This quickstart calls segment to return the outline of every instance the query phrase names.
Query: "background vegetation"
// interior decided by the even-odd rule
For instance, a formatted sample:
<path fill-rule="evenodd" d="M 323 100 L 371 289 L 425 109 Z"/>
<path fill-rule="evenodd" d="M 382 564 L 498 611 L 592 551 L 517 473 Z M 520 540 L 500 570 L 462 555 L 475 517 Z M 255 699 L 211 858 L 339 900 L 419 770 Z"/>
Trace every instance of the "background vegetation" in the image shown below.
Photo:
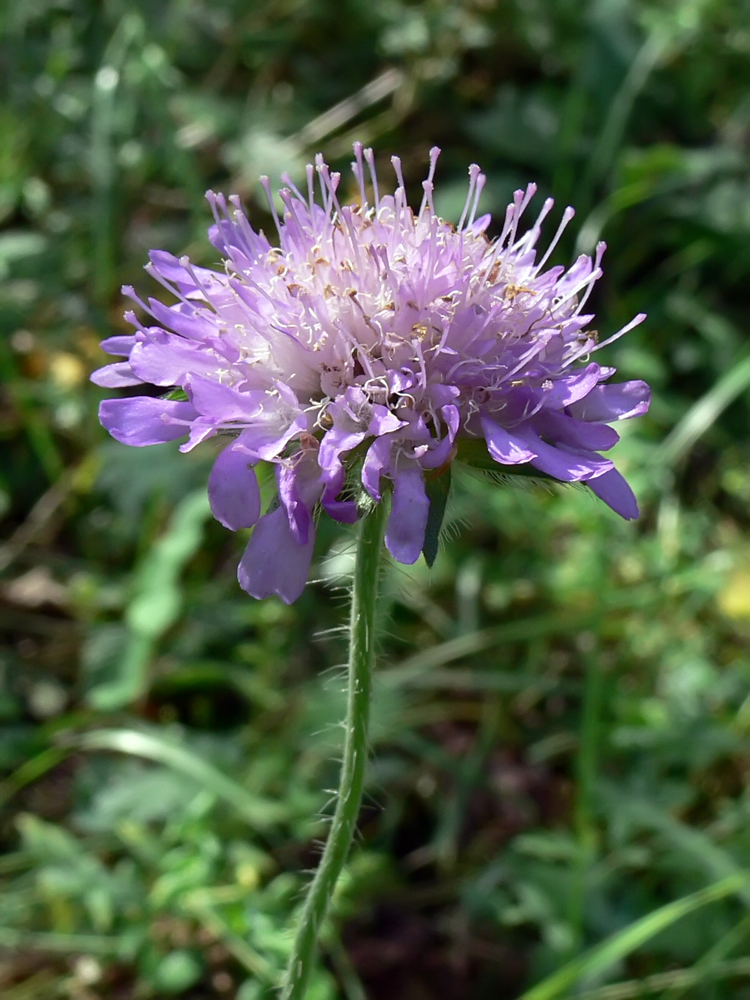
<path fill-rule="evenodd" d="M 417 192 L 430 146 L 440 144 L 439 209 L 449 219 L 461 210 L 469 161 L 479 161 L 490 178 L 483 205 L 500 216 L 513 188 L 530 180 L 580 213 L 558 258 L 610 243 L 596 304 L 601 330 L 611 332 L 642 309 L 650 320 L 605 353 L 623 377 L 647 378 L 655 388 L 652 412 L 626 431 L 616 457 L 642 498 L 643 518 L 628 526 L 581 489 L 514 489 L 466 474 L 452 514 L 457 529 L 433 568 L 387 569 L 368 805 L 311 1000 L 412 1000 L 750 998 L 750 796 L 750 434 L 750 295 L 750 5 L 744 0 L 386 0 L 7 0 L 0 9 L 4 97 L 0 110 L 0 515 L 0 719 L 1 799 L 0 985 L 6 1000 L 148 1000 L 155 997 L 267 999 L 289 945 L 287 930 L 321 837 L 340 735 L 343 590 L 351 537 L 328 525 L 321 532 L 315 582 L 293 608 L 247 599 L 234 580 L 242 541 L 211 520 L 204 492 L 211 446 L 185 457 L 171 447 L 131 450 L 108 440 L 95 419 L 99 393 L 86 378 L 104 359 L 97 342 L 123 326 L 122 282 L 152 291 L 141 268 L 152 246 L 211 262 L 204 188 L 239 192 L 256 220 L 265 221 L 256 175 L 298 170 L 318 149 L 345 168 L 354 137 L 375 145 L 382 164 L 397 151 Z"/>

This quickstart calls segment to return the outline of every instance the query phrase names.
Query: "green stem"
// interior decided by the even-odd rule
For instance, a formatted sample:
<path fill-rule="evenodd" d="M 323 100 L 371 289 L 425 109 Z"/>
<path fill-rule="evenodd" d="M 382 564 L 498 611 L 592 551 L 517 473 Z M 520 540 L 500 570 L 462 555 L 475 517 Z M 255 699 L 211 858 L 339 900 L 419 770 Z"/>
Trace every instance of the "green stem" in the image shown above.
<path fill-rule="evenodd" d="M 374 622 L 380 563 L 387 511 L 385 502 L 381 502 L 361 522 L 352 590 L 350 628 L 350 648 L 348 674 L 348 695 L 343 758 L 337 801 L 329 836 L 303 908 L 282 990 L 282 1000 L 304 1000 L 314 963 L 317 939 L 337 883 L 347 858 L 354 835 L 363 791 L 368 750 L 367 739 L 374 654 Z"/>

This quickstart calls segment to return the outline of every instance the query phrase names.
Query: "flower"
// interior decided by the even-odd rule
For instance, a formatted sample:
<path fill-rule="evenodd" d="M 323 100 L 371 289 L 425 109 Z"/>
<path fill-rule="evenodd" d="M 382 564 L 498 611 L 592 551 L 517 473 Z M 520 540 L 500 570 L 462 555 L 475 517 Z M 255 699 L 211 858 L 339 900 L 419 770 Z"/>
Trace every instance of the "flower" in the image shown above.
<path fill-rule="evenodd" d="M 600 272 L 604 243 L 566 268 L 546 265 L 574 210 L 566 209 L 556 233 L 539 260 L 536 247 L 553 200 L 547 199 L 533 225 L 521 234 L 518 225 L 537 187 L 516 191 L 497 239 L 485 236 L 491 218 L 476 213 L 485 178 L 476 165 L 469 167 L 469 191 L 458 227 L 441 220 L 433 207 L 433 181 L 439 150 L 434 147 L 418 213 L 409 207 L 399 158 L 392 158 L 397 184 L 394 194 L 380 194 L 372 151 L 355 143 L 353 168 L 360 200 L 342 206 L 338 193 L 341 178 L 319 156 L 307 169 L 304 195 L 283 175 L 283 219 L 276 211 L 268 178 L 261 178 L 279 235 L 275 243 L 252 228 L 236 197 L 206 194 L 216 220 L 208 235 L 224 260 L 221 272 L 192 265 L 189 259 L 153 250 L 147 270 L 178 300 L 169 306 L 154 298 L 143 304 L 131 287 L 123 290 L 155 323 L 145 326 L 132 311 L 125 314 L 136 333 L 105 339 L 103 349 L 124 359 L 94 372 L 93 381 L 108 388 L 149 384 L 183 392 L 104 400 L 99 419 L 116 440 L 141 447 L 187 436 L 184 452 L 215 434 L 232 435 L 210 473 L 209 494 L 214 516 L 231 530 L 256 526 L 238 568 L 241 586 L 256 598 L 276 593 L 289 604 L 301 594 L 310 568 L 318 509 L 343 522 L 355 522 L 364 505 L 393 494 L 385 544 L 396 560 L 413 564 L 424 547 L 431 501 L 424 480 L 441 476 L 464 442 L 486 442 L 487 453 L 502 467 L 524 467 L 564 482 L 582 482 L 626 520 L 639 515 L 633 493 L 610 459 L 602 456 L 619 438 L 609 423 L 646 412 L 650 390 L 643 381 L 607 384 L 614 371 L 589 360 L 590 355 L 644 320 L 643 314 L 600 344 L 584 308 Z M 279 503 L 262 516 L 254 464 L 261 460 L 275 464 Z"/>

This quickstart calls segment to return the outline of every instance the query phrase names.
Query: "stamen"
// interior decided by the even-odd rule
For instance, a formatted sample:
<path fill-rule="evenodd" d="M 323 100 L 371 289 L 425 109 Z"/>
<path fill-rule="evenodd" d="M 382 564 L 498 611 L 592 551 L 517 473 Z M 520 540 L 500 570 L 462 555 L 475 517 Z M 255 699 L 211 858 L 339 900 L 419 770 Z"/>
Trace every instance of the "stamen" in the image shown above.
<path fill-rule="evenodd" d="M 132 286 L 124 285 L 121 290 L 124 295 L 139 306 L 147 315 L 153 316 L 151 310 L 146 304 L 138 295 Z M 145 268 L 147 272 L 158 281 L 173 294 L 178 294 L 162 279 L 157 274 L 153 269 L 153 265 L 148 264 Z M 140 325 L 140 320 L 135 321 Z M 131 315 L 136 316 L 130 310 Z M 125 318 L 127 319 L 127 313 Z"/>
<path fill-rule="evenodd" d="M 467 223 L 467 228 L 469 228 L 473 225 L 481 194 L 486 183 L 486 175 L 480 173 L 477 178 L 474 199 L 469 219 Z"/>
<path fill-rule="evenodd" d="M 500 234 L 495 242 L 497 246 L 502 248 L 505 244 L 512 227 L 516 209 L 514 204 L 509 204 L 506 209 L 503 226 Z"/>
<path fill-rule="evenodd" d="M 324 206 L 326 213 L 329 217 L 330 222 L 333 208 L 337 214 L 341 215 L 341 208 L 336 194 L 342 175 L 338 172 L 331 173 L 328 165 L 323 159 L 322 154 L 316 154 L 316 169 L 319 176 L 321 186 L 325 202 Z"/>
<path fill-rule="evenodd" d="M 227 215 L 228 220 L 238 227 L 247 244 L 248 256 L 248 261 L 252 262 L 254 257 L 257 260 L 266 249 L 264 245 L 264 241 L 252 228 L 243 210 L 239 197 L 235 194 L 230 196 L 228 200 L 235 209 L 233 217 L 230 221 L 228 210 Z"/>
<path fill-rule="evenodd" d="M 590 274 L 579 282 L 552 306 L 551 312 L 558 312 L 561 308 L 578 294 L 583 288 L 587 288 L 586 298 L 590 293 L 591 289 L 596 282 L 602 275 L 602 270 L 597 268 L 592 270 Z M 584 300 L 576 308 L 574 315 L 580 313 Z"/>
<path fill-rule="evenodd" d="M 517 229 L 521 218 L 529 202 L 536 192 L 537 188 L 536 184 L 530 182 L 525 191 L 518 190 L 514 192 L 514 215 L 510 233 L 508 237 L 508 250 L 512 249 L 515 244 Z"/>
<path fill-rule="evenodd" d="M 136 334 L 140 333 L 145 334 L 141 321 L 132 310 L 126 310 L 124 314 L 124 319 L 136 328 Z"/>
<path fill-rule="evenodd" d="M 465 203 L 457 227 L 458 232 L 462 231 L 464 222 L 469 211 L 473 198 L 478 178 L 481 172 L 481 169 L 478 164 L 472 163 L 468 171 L 470 180 L 469 187 Z"/>
<path fill-rule="evenodd" d="M 279 192 L 281 199 L 291 218 L 296 224 L 301 231 L 305 231 L 303 225 L 297 213 L 295 203 L 289 188 L 282 188 Z"/>
<path fill-rule="evenodd" d="M 315 155 L 315 170 L 317 175 L 322 197 L 323 208 L 330 221 L 332 202 L 330 191 L 330 174 L 328 166 L 325 162 L 321 153 Z"/>
<path fill-rule="evenodd" d="M 434 204 L 433 199 L 434 185 L 431 181 L 425 180 L 422 183 L 424 193 L 422 205 L 429 208 L 431 215 L 434 219 L 435 215 Z"/>
<path fill-rule="evenodd" d="M 437 162 L 441 152 L 440 147 L 432 147 L 429 154 L 430 164 L 427 180 L 422 184 L 425 191 L 425 195 L 422 200 L 418 215 L 418 219 L 421 219 L 422 214 L 427 204 L 427 190 L 424 186 L 425 183 L 430 184 L 434 181 L 434 177 L 436 169 Z"/>
<path fill-rule="evenodd" d="M 288 173 L 286 172 L 281 174 L 281 182 L 290 188 L 298 200 L 304 202 L 304 197 L 296 186 Z"/>
<path fill-rule="evenodd" d="M 359 186 L 360 192 L 361 205 L 364 212 L 367 205 L 367 200 L 364 175 L 363 150 L 363 144 L 357 140 L 353 146 L 356 162 L 352 163 L 352 170 Z"/>
<path fill-rule="evenodd" d="M 411 342 L 412 346 L 415 351 L 419 366 L 420 371 L 419 376 L 419 382 L 422 388 L 426 388 L 428 379 L 422 346 L 418 338 L 414 338 Z"/>
<path fill-rule="evenodd" d="M 213 300 L 204 283 L 199 277 L 187 255 L 179 259 L 181 264 L 190 275 L 199 289 L 201 290 L 207 304 L 218 314 L 220 310 Z"/>
<path fill-rule="evenodd" d="M 401 158 L 395 155 L 391 157 L 391 162 L 397 177 L 398 185 L 404 192 L 406 191 L 402 170 Z"/>
<path fill-rule="evenodd" d="M 315 204 L 314 189 L 315 169 L 312 164 L 306 164 L 306 172 L 308 191 L 308 203 L 312 217 L 312 211 Z"/>
<path fill-rule="evenodd" d="M 569 205 L 565 210 L 561 221 L 555 235 L 546 252 L 539 263 L 534 270 L 535 275 L 539 274 L 557 245 L 565 229 L 575 214 L 575 209 Z"/>
<path fill-rule="evenodd" d="M 225 218 L 228 219 L 228 212 L 226 200 L 223 194 L 218 194 L 210 190 L 206 190 L 205 195 L 210 207 L 215 221 L 218 226 Z"/>
<path fill-rule="evenodd" d="M 339 213 L 345 224 L 349 233 L 350 240 L 353 250 L 358 272 L 358 276 L 362 274 L 362 262 L 361 262 L 359 241 L 355 227 L 352 218 L 352 210 L 350 206 L 346 206 L 345 208 L 341 209 Z"/>
<path fill-rule="evenodd" d="M 518 242 L 516 247 L 520 250 L 525 248 L 534 246 L 540 234 L 543 221 L 554 206 L 554 198 L 547 198 L 536 220 L 533 225 L 522 238 Z"/>
<path fill-rule="evenodd" d="M 260 178 L 260 182 L 266 195 L 266 196 L 280 239 L 282 235 L 282 227 L 275 205 L 269 179 L 267 175 L 262 175 Z"/>
<path fill-rule="evenodd" d="M 380 204 L 379 191 L 375 167 L 375 163 L 374 154 L 372 148 L 369 147 L 364 150 L 364 156 L 370 171 L 373 189 L 374 206 L 377 214 L 379 210 Z"/>
<path fill-rule="evenodd" d="M 647 318 L 647 314 L 643 313 L 639 313 L 633 320 L 614 334 L 605 340 L 597 344 L 592 348 L 592 352 L 597 351 L 619 339 L 624 335 L 639 325 Z"/>
<path fill-rule="evenodd" d="M 537 339 L 528 351 L 523 354 L 515 366 L 502 377 L 499 384 L 501 384 L 511 379 L 521 371 L 526 366 L 528 362 L 543 350 L 547 345 L 552 336 L 551 334 L 546 334 Z"/>
<path fill-rule="evenodd" d="M 597 279 L 602 276 L 602 272 L 600 266 L 607 244 L 602 241 L 597 244 L 594 265 L 594 270 L 599 272 Z M 593 280 L 589 285 L 584 294 L 576 309 L 576 315 L 581 312 L 589 297 L 594 287 L 595 283 Z"/>
<path fill-rule="evenodd" d="M 153 264 L 150 263 L 143 268 L 147 273 L 184 304 L 195 310 L 195 303 L 188 300 L 184 294 L 174 285 L 166 279 L 162 277 Z M 153 314 L 149 308 L 138 298 L 133 290 L 126 292 L 125 288 L 130 286 L 124 286 L 123 292 L 151 315 Z"/>

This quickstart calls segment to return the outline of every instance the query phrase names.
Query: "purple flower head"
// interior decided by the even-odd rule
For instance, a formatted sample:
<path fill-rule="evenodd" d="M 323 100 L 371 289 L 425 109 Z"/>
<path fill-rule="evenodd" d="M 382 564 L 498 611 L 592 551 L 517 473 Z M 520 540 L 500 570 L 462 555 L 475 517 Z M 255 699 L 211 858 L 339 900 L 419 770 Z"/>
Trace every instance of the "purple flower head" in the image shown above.
<path fill-rule="evenodd" d="M 147 384 L 183 390 L 179 399 L 142 396 L 103 401 L 100 421 L 117 440 L 140 447 L 184 437 L 183 451 L 218 433 L 231 437 L 210 475 L 209 493 L 215 517 L 231 529 L 256 526 L 239 567 L 240 584 L 256 598 L 275 593 L 291 603 L 304 587 L 313 551 L 316 513 L 322 509 L 339 521 L 353 522 L 365 505 L 393 495 L 385 543 L 396 560 L 411 564 L 424 552 L 432 483 L 474 439 L 503 468 L 524 467 L 564 482 L 582 482 L 626 520 L 639 515 L 633 493 L 610 459 L 602 456 L 619 438 L 609 423 L 645 413 L 650 390 L 642 381 L 608 385 L 613 371 L 587 359 L 643 320 L 643 314 L 600 344 L 584 308 L 601 270 L 604 243 L 566 268 L 547 263 L 574 210 L 567 208 L 557 231 L 541 256 L 537 250 L 542 224 L 554 204 L 549 198 L 528 230 L 518 228 L 536 187 L 516 192 L 496 240 L 485 236 L 490 217 L 475 215 L 485 179 L 476 164 L 469 168 L 469 193 L 457 228 L 438 217 L 433 206 L 433 179 L 439 151 L 433 148 L 421 206 L 416 212 L 408 205 L 399 158 L 392 157 L 397 186 L 393 193 L 380 193 L 372 151 L 355 143 L 352 169 L 361 194 L 357 204 L 339 203 L 340 174 L 331 172 L 320 154 L 308 168 L 305 194 L 284 175 L 283 218 L 277 214 L 267 178 L 262 178 L 278 233 L 275 244 L 251 227 L 236 197 L 207 194 L 216 221 L 208 235 L 223 258 L 223 271 L 205 269 L 162 251 L 152 251 L 149 271 L 177 300 L 168 306 L 154 298 L 143 304 L 132 289 L 124 290 L 154 322 L 147 326 L 129 311 L 135 334 L 105 339 L 103 349 L 124 359 L 95 372 L 94 382 L 109 388 Z M 263 515 L 253 466 L 260 460 L 276 464 L 279 503 Z"/>

